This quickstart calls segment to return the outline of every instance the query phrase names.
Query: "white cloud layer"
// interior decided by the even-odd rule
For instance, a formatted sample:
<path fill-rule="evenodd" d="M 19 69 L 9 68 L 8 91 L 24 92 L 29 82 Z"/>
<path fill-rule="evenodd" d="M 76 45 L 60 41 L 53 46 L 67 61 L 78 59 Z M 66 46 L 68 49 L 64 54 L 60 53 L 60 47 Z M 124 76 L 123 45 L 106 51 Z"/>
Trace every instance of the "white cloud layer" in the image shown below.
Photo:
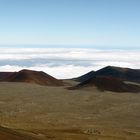
<path fill-rule="evenodd" d="M 17 71 L 23 69 L 29 69 L 43 71 L 57 78 L 70 78 L 82 75 L 83 74 L 92 70 L 97 70 L 108 65 L 118 66 L 123 67 L 127 67 L 131 68 L 140 69 L 140 50 L 100 50 L 92 49 L 70 48 L 0 48 L 0 71 Z"/>

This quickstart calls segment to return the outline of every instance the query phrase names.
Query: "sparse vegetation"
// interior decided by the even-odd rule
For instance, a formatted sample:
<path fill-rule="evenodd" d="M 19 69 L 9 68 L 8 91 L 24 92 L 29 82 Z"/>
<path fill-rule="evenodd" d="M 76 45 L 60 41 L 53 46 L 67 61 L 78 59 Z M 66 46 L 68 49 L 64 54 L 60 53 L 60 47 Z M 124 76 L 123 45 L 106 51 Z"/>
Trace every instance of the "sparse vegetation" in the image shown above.
<path fill-rule="evenodd" d="M 14 83 L 0 82 L 0 125 L 7 128 L 11 129 L 10 132 L 16 129 L 17 135 L 21 134 L 26 136 L 25 140 L 29 137 L 29 138 L 43 140 L 68 140 L 66 139 L 75 140 L 115 140 L 139 140 L 140 136 L 140 112 L 139 114 L 140 106 L 140 94 L 136 94 L 126 93 L 118 94 L 111 92 L 106 91 L 104 92 L 98 91 L 96 88 L 91 90 L 68 90 L 64 87 L 54 87 L 42 86 L 34 84 L 19 83 L 13 82 Z M 2 133 L 0 129 L 0 134 Z"/>

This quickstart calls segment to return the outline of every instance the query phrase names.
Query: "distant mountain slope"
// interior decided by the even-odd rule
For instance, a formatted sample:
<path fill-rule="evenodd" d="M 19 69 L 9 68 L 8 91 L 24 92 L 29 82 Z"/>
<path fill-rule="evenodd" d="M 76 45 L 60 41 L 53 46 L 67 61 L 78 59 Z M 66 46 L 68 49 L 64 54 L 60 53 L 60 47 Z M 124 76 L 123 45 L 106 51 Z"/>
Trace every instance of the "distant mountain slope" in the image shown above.
<path fill-rule="evenodd" d="M 2 73 L 2 75 L 0 74 L 1 76 L 0 77 L 3 77 L 1 78 L 2 80 L 0 81 L 11 82 L 22 82 L 33 83 L 41 85 L 55 86 L 59 86 L 63 85 L 62 81 L 55 78 L 43 72 L 39 71 L 25 70 L 20 70 L 22 71 L 11 73 Z"/>
<path fill-rule="evenodd" d="M 139 82 L 140 84 L 140 70 L 138 69 L 123 68 L 119 67 L 108 66 L 95 72 L 95 75 L 98 76 L 112 76 L 112 77 L 121 79 L 126 81 Z"/>
<path fill-rule="evenodd" d="M 84 81 L 85 81 L 91 78 L 92 78 L 95 73 L 94 71 L 92 71 L 88 72 L 88 73 L 83 75 L 76 78 L 74 78 L 72 79 L 79 82 Z"/>
<path fill-rule="evenodd" d="M 91 78 L 69 89 L 81 89 L 89 87 L 91 88 L 92 87 L 96 87 L 100 90 L 105 91 L 122 92 L 140 92 L 140 86 L 132 84 L 127 84 L 125 83 L 121 80 L 113 77 L 101 76 L 95 76 Z"/>
<path fill-rule="evenodd" d="M 95 71 L 92 71 L 77 78 L 74 78 L 75 81 L 83 82 L 95 76 L 109 76 L 120 79 L 124 81 L 127 81 L 140 83 L 140 70 L 138 69 L 122 68 L 120 67 L 109 66 L 105 67 L 99 70 L 94 72 Z"/>

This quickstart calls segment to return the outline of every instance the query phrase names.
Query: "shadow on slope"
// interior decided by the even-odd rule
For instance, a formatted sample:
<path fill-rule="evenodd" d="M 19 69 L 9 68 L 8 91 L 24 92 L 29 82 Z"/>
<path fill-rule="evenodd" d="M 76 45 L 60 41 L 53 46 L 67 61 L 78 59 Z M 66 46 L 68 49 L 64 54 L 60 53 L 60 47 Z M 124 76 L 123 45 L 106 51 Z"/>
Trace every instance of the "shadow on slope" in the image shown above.
<path fill-rule="evenodd" d="M 99 90 L 104 91 L 122 92 L 133 92 L 135 93 L 140 92 L 140 86 L 137 85 L 124 83 L 122 80 L 112 77 L 108 76 L 95 76 L 73 87 L 67 88 L 70 89 L 81 89 L 89 87 L 97 87 Z"/>
<path fill-rule="evenodd" d="M 92 71 L 79 77 L 72 79 L 79 82 L 83 82 L 89 79 L 94 77 L 95 76 L 107 76 L 117 78 L 122 80 L 125 81 L 135 82 L 140 83 L 140 70 L 138 69 L 122 68 L 120 67 L 109 66 L 105 67 L 99 70 L 94 72 L 95 71 Z"/>

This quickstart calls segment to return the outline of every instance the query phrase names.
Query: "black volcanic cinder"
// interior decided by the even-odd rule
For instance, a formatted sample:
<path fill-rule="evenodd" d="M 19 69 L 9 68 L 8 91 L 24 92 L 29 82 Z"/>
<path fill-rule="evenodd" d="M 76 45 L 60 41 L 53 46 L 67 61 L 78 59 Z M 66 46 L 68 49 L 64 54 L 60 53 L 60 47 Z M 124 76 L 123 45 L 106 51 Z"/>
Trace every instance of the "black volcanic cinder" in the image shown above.
<path fill-rule="evenodd" d="M 110 66 L 108 66 L 95 72 L 92 71 L 88 73 L 77 78 L 72 79 L 81 83 L 73 87 L 68 88 L 71 89 L 81 89 L 87 87 L 96 87 L 100 90 L 105 91 L 122 92 L 140 92 L 140 84 L 139 86 L 140 80 L 140 70 L 125 68 L 116 67 Z"/>
<path fill-rule="evenodd" d="M 105 67 L 97 71 L 92 71 L 79 77 L 72 79 L 79 82 L 83 82 L 95 76 L 109 76 L 120 79 L 124 81 L 128 81 L 140 83 L 140 70 L 138 69 L 122 68 L 120 67 L 109 66 Z"/>

